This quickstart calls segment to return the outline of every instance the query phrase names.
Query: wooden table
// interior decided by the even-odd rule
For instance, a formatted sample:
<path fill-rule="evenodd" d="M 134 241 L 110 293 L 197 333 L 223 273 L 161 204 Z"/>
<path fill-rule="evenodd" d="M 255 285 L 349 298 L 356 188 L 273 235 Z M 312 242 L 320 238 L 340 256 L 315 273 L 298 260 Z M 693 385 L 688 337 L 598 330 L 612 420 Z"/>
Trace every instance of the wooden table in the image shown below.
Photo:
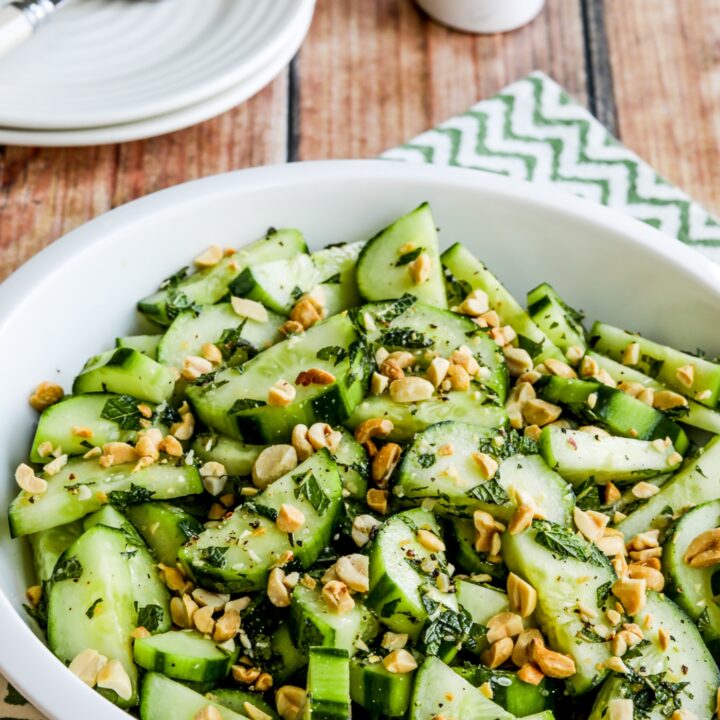
<path fill-rule="evenodd" d="M 720 213 L 720 0 L 548 0 L 544 13 L 530 25 L 515 32 L 496 36 L 473 36 L 449 31 L 425 18 L 410 0 L 318 0 L 316 15 L 304 47 L 288 69 L 260 94 L 237 109 L 193 128 L 157 138 L 123 145 L 73 149 L 0 148 L 0 281 L 45 245 L 92 217 L 147 193 L 194 178 L 243 167 L 296 160 L 347 157 L 372 157 L 473 104 L 536 68 L 547 72 L 587 106 L 627 144 L 661 172 L 715 212 Z"/>

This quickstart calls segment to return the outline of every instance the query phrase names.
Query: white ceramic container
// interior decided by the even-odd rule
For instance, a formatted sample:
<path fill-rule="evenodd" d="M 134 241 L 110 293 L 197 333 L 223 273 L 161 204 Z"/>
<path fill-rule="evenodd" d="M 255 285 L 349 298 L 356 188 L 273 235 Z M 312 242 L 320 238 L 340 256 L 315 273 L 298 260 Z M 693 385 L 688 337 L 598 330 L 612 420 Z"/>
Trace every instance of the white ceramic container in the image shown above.
<path fill-rule="evenodd" d="M 25 588 L 34 582 L 26 541 L 10 540 L 5 509 L 14 495 L 13 470 L 26 457 L 36 416 L 27 402 L 32 389 L 40 380 L 53 379 L 68 387 L 87 357 L 113 344 L 115 337 L 138 329 L 134 303 L 210 244 L 240 245 L 259 237 L 270 225 L 301 227 L 312 249 L 331 242 L 365 240 L 383 226 L 424 201 L 430 201 L 445 246 L 460 240 L 485 261 L 520 299 L 540 281 L 549 281 L 590 319 L 599 318 L 685 348 L 703 347 L 713 355 L 720 354 L 717 318 L 720 307 L 720 269 L 680 243 L 639 222 L 552 188 L 535 186 L 476 171 L 383 161 L 336 161 L 265 167 L 208 178 L 157 193 L 105 214 L 49 246 L 0 286 L 0 404 L 2 408 L 0 510 L 0 671 L 48 716 L 57 720 L 121 720 L 127 716 L 83 684 L 55 659 L 31 628 L 22 609 Z"/>
<path fill-rule="evenodd" d="M 433 18 L 443 24 L 455 29 L 472 33 L 490 34 L 511 31 L 528 23 L 538 15 L 545 4 L 545 0 L 416 0 L 419 6 Z"/>

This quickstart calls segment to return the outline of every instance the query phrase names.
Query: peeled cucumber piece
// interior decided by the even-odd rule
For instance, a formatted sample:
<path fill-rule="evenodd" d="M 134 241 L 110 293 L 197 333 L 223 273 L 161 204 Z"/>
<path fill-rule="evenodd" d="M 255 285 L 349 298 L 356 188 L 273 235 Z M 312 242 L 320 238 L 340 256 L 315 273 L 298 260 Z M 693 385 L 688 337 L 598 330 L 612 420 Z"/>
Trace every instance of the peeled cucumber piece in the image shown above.
<path fill-rule="evenodd" d="M 37 579 L 40 584 L 50 579 L 52 573 L 59 558 L 80 536 L 84 530 L 81 522 L 75 520 L 74 522 L 40 531 L 29 536 Z"/>
<path fill-rule="evenodd" d="M 196 436 L 192 446 L 196 456 L 205 462 L 214 461 L 222 464 L 229 475 L 242 477 L 251 475 L 253 465 L 259 454 L 267 446 L 247 444 L 242 441 L 213 433 L 208 433 Z"/>
<path fill-rule="evenodd" d="M 543 283 L 527 293 L 528 313 L 532 319 L 551 342 L 567 355 L 570 347 L 579 348 L 584 351 L 586 347 L 585 331 L 582 325 L 582 315 L 567 305 L 549 283 Z"/>
<path fill-rule="evenodd" d="M 127 561 L 128 543 L 125 535 L 120 531 L 99 524 L 85 533 L 64 553 L 55 569 L 49 590 L 47 638 L 50 649 L 62 662 L 69 663 L 81 652 L 91 648 L 111 660 L 119 660 L 132 682 L 132 692 L 128 697 L 120 698 L 114 691 L 101 690 L 106 697 L 122 707 L 131 707 L 137 704 L 137 672 L 133 659 L 130 634 L 138 625 L 138 612 L 136 608 L 130 567 Z"/>
<path fill-rule="evenodd" d="M 361 251 L 357 265 L 357 281 L 361 296 L 368 301 L 375 301 L 399 298 L 406 294 L 414 295 L 422 302 L 441 308 L 447 308 L 447 303 L 442 268 L 440 262 L 437 230 L 429 205 L 425 202 L 413 211 L 402 217 L 370 239 Z M 426 258 L 429 265 L 426 279 L 416 283 L 411 270 L 413 262 L 422 256 Z"/>
<path fill-rule="evenodd" d="M 357 259 L 364 245 L 363 241 L 327 247 L 311 254 L 319 285 L 322 287 L 327 317 L 348 309 L 355 307 L 361 303 L 357 285 L 356 272 Z"/>
<path fill-rule="evenodd" d="M 197 468 L 193 465 L 180 465 L 156 463 L 148 467 L 135 471 L 135 462 L 103 468 L 96 460 L 71 459 L 61 471 L 51 477 L 45 477 L 48 484 L 47 492 L 34 496 L 22 490 L 11 503 L 9 511 L 10 528 L 13 536 L 25 535 L 74 521 L 100 509 L 107 502 L 126 505 L 154 499 L 170 499 L 203 492 L 203 488 Z"/>
<path fill-rule="evenodd" d="M 190 682 L 220 682 L 227 676 L 238 655 L 239 650 L 229 653 L 219 647 L 212 640 L 193 630 L 176 630 L 136 639 L 133 647 L 135 662 L 141 667 L 150 671 L 160 672 L 167 676 L 178 680 Z"/>
<path fill-rule="evenodd" d="M 146 334 L 148 335 L 140 335 L 120 337 L 116 338 L 116 347 L 120 348 L 124 347 L 131 348 L 149 356 L 151 359 L 156 359 L 158 345 L 163 336 L 159 334 L 155 335 Z"/>
<path fill-rule="evenodd" d="M 88 530 L 98 524 L 121 530 L 125 533 L 129 541 L 139 545 L 144 546 L 144 542 L 132 524 L 123 514 L 110 505 L 105 505 L 99 510 L 87 516 L 83 520 L 83 526 L 84 530 Z"/>
<path fill-rule="evenodd" d="M 662 595 L 648 591 L 645 608 L 632 618 L 642 628 L 646 642 L 637 652 L 623 657 L 624 663 L 632 669 L 627 676 L 613 673 L 604 683 L 595 701 L 589 720 L 607 720 L 608 709 L 614 699 L 643 699 L 642 717 L 651 720 L 664 720 L 674 714 L 674 710 L 684 710 L 687 714 L 682 717 L 712 718 L 716 710 L 718 685 L 720 680 L 717 664 L 705 646 L 695 626 L 680 608 Z M 666 650 L 660 646 L 660 628 L 670 634 Z"/>
<path fill-rule="evenodd" d="M 476 654 L 483 652 L 490 646 L 485 637 L 485 631 L 481 629 L 486 627 L 488 621 L 496 615 L 509 610 L 509 604 L 507 594 L 498 588 L 465 580 L 458 579 L 455 584 L 458 604 L 469 613 L 474 625 L 470 640 L 466 648 Z"/>
<path fill-rule="evenodd" d="M 664 446 L 662 442 L 655 444 L 651 441 L 613 436 L 603 436 L 594 433 L 547 425 L 540 435 L 540 450 L 547 464 L 566 480 L 576 486 L 591 478 L 596 484 L 617 483 L 634 483 L 641 480 L 677 470 L 683 459 L 671 444 Z"/>
<path fill-rule="evenodd" d="M 221 704 L 191 689 L 185 685 L 170 679 L 159 673 L 149 672 L 144 677 L 142 687 L 142 694 L 140 706 L 140 720 L 169 720 L 194 720 L 199 713 L 209 706 L 216 709 L 223 720 L 248 720 L 248 716 L 234 712 Z"/>
<path fill-rule="evenodd" d="M 294 256 L 298 253 L 307 252 L 307 246 L 301 232 L 293 229 L 277 229 L 271 228 L 264 237 L 241 248 L 233 254 L 222 258 L 216 265 L 188 276 L 168 278 L 157 292 L 139 301 L 138 309 L 151 320 L 162 325 L 169 325 L 179 313 L 195 305 L 208 305 L 216 303 L 225 296 L 232 281 L 248 266 Z"/>
<path fill-rule="evenodd" d="M 175 385 L 176 377 L 172 370 L 162 365 L 146 355 L 130 348 L 118 348 L 90 358 L 73 383 L 73 394 L 108 392 L 129 395 L 138 399 L 158 403 L 168 400 L 172 395 Z"/>
<path fill-rule="evenodd" d="M 201 587 L 227 592 L 242 592 L 265 589 L 270 568 L 290 551 L 295 561 L 305 568 L 310 567 L 330 540 L 334 519 L 340 508 L 342 497 L 341 481 L 334 461 L 327 450 L 323 449 L 271 484 L 263 491 L 236 509 L 231 515 L 216 526 L 205 530 L 180 550 L 179 557 Z M 274 521 L 281 504 L 291 504 L 303 513 L 305 521 L 301 528 L 290 536 L 278 528 Z"/>

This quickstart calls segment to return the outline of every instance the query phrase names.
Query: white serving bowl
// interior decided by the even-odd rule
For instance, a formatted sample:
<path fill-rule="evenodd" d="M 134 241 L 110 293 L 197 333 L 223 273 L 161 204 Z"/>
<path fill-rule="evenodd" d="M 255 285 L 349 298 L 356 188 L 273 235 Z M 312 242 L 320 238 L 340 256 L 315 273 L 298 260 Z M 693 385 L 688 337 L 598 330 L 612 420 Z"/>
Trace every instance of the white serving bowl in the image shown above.
<path fill-rule="evenodd" d="M 138 329 L 134 303 L 211 243 L 236 247 L 254 239 L 271 226 L 299 226 L 313 249 L 331 242 L 365 240 L 383 226 L 426 200 L 430 202 L 445 246 L 460 240 L 485 261 L 522 301 L 526 291 L 542 281 L 550 281 L 570 303 L 588 314 L 684 348 L 720 353 L 717 319 L 720 308 L 720 271 L 712 263 L 676 241 L 635 220 L 548 187 L 535 186 L 476 171 L 380 161 L 339 161 L 295 164 L 246 170 L 196 181 L 154 194 L 101 216 L 51 245 L 0 286 L 0 405 L 3 411 L 0 464 L 6 475 L 0 491 L 0 503 L 5 509 L 15 494 L 13 470 L 27 456 L 35 414 L 28 405 L 28 397 L 39 380 L 57 380 L 67 388 L 87 357 L 113 345 L 115 337 Z M 25 588 L 34 582 L 26 541 L 10 539 L 5 511 L 0 514 L 0 670 L 36 706 L 56 720 L 96 720 L 128 717 L 74 677 L 51 653 L 30 627 L 22 607 Z"/>

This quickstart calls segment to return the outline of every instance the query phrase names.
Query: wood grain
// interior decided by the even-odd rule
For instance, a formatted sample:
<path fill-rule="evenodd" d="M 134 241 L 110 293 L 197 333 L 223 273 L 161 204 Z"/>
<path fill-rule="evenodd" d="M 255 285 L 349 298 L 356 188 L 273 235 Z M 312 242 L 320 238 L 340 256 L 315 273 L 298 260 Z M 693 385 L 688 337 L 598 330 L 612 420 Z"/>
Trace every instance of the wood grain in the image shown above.
<path fill-rule="evenodd" d="M 475 36 L 451 31 L 427 19 L 410 0 L 319 0 L 308 39 L 300 52 L 298 67 L 301 80 L 299 119 L 301 125 L 299 155 L 301 159 L 337 157 L 372 157 L 459 112 L 537 68 L 551 75 L 583 103 L 587 102 L 582 20 L 579 0 L 551 0 L 540 17 L 521 30 L 503 35 Z"/>
<path fill-rule="evenodd" d="M 605 5 L 606 23 L 617 107 L 619 132 L 623 142 L 638 153 L 668 179 L 705 204 L 708 209 L 720 215 L 720 3 L 716 0 L 606 0 Z"/>
<path fill-rule="evenodd" d="M 107 210 L 141 196 L 184 181 L 233 169 L 285 161 L 287 157 L 287 110 L 288 80 L 286 71 L 268 87 L 247 103 L 219 117 L 191 128 L 156 138 L 122 145 L 63 149 L 8 147 L 0 150 L 0 281 L 46 245 L 72 229 Z"/>

